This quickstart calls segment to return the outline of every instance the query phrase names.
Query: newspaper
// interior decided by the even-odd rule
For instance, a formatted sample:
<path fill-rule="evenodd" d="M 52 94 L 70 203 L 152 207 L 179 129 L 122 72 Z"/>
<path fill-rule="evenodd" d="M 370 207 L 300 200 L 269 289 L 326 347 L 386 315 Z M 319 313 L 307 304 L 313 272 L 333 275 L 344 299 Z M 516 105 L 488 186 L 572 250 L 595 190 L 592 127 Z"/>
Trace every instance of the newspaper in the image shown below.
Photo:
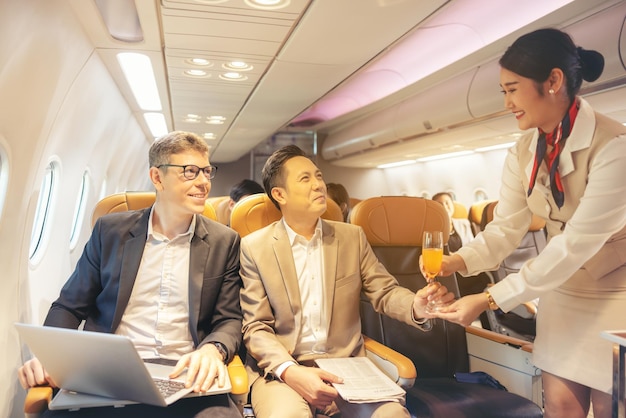
<path fill-rule="evenodd" d="M 386 375 L 367 357 L 351 357 L 349 358 L 324 358 L 316 359 L 315 362 L 320 368 L 343 378 L 343 383 L 337 384 L 332 384 L 336 389 L 341 397 L 346 401 L 354 403 L 364 403 L 390 401 L 398 401 L 404 404 L 405 396 L 406 392 Z"/>

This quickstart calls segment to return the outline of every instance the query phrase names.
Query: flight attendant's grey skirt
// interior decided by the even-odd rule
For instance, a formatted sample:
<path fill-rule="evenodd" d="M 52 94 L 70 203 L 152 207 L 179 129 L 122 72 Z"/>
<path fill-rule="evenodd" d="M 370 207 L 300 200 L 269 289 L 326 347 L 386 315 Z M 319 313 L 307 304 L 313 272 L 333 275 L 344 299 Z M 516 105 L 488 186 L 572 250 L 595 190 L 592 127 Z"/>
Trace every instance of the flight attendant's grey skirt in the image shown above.
<path fill-rule="evenodd" d="M 541 297 L 539 304 L 537 320 L 537 335 L 534 343 L 533 360 L 536 367 L 555 375 L 610 394 L 612 387 L 612 343 L 600 336 L 602 331 L 626 328 L 626 266 L 622 266 L 599 280 L 592 279 L 584 270 L 580 270 L 567 282 L 559 288 Z"/>

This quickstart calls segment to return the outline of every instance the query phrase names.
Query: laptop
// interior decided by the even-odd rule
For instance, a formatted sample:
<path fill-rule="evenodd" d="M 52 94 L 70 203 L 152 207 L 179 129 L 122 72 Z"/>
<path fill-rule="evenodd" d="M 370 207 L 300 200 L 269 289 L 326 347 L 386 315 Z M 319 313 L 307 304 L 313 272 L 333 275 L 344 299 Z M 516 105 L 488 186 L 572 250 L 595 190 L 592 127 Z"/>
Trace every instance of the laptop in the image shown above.
<path fill-rule="evenodd" d="M 62 328 L 16 323 L 16 328 L 22 340 L 39 360 L 50 376 L 60 389 L 48 406 L 49 409 L 75 409 L 100 406 L 119 406 L 135 403 L 141 403 L 160 406 L 166 406 L 183 397 L 212 395 L 231 392 L 232 387 L 227 374 L 224 386 L 219 387 L 216 380 L 207 392 L 195 393 L 192 388 L 184 388 L 184 373 L 174 379 L 167 378 L 174 365 L 144 362 L 139 356 L 130 338 L 119 335 Z M 159 390 L 163 383 L 167 386 L 178 386 L 175 390 L 170 389 Z"/>

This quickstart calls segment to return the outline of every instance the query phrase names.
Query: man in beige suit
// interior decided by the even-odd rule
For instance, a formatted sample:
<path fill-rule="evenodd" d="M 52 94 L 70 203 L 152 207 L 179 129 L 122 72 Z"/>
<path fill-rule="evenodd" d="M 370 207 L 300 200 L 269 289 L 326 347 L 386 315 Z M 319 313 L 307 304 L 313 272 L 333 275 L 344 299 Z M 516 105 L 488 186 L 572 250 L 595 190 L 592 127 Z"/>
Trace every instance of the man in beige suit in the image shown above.
<path fill-rule="evenodd" d="M 320 170 L 297 146 L 289 145 L 275 152 L 263 167 L 263 181 L 266 192 L 282 213 L 282 219 L 245 237 L 241 246 L 241 275 L 244 285 L 241 294 L 244 339 L 248 352 L 247 364 L 250 375 L 252 405 L 257 417 L 311 417 L 318 413 L 329 415 L 340 412 L 347 417 L 409 417 L 408 411 L 399 403 L 350 404 L 342 400 L 330 383 L 341 383 L 341 378 L 314 367 L 312 360 L 321 357 L 365 356 L 359 312 L 359 301 L 361 292 L 369 299 L 376 311 L 415 326 L 421 332 L 429 330 L 431 325 L 424 308 L 430 298 L 441 298 L 445 303 L 454 297 L 446 288 L 424 288 L 415 294 L 401 287 L 377 260 L 361 228 L 350 224 L 321 220 L 320 215 L 326 211 L 326 187 Z"/>

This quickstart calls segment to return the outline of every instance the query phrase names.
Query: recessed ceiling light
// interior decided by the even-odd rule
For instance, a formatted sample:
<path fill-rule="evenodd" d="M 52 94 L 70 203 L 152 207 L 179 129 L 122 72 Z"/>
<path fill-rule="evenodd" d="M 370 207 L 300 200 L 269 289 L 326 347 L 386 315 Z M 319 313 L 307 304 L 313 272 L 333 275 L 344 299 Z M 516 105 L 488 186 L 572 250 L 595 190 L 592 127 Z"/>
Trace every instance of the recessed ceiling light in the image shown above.
<path fill-rule="evenodd" d="M 226 119 L 225 117 L 221 116 L 208 116 L 206 122 L 208 124 L 214 124 L 218 125 L 219 124 L 223 124 Z"/>
<path fill-rule="evenodd" d="M 204 133 L 204 138 L 208 140 L 212 140 L 216 139 L 216 135 L 213 133 Z"/>
<path fill-rule="evenodd" d="M 237 72 L 227 72 L 229 73 L 224 73 L 219 75 L 220 78 L 224 80 L 235 81 L 242 81 L 247 80 L 248 77 Z"/>
<path fill-rule="evenodd" d="M 187 114 L 183 120 L 184 122 L 193 123 L 199 123 L 201 119 L 201 118 L 199 115 L 193 114 Z"/>
<path fill-rule="evenodd" d="M 184 74 L 187 76 L 197 78 L 203 78 L 211 76 L 206 72 L 207 71 L 196 69 L 189 69 L 184 71 Z"/>
<path fill-rule="evenodd" d="M 290 4 L 290 0 L 244 0 L 244 3 L 252 8 L 268 10 L 274 10 L 284 8 Z"/>
<path fill-rule="evenodd" d="M 192 58 L 184 60 L 186 63 L 197 66 L 201 66 L 205 67 L 214 65 L 209 60 L 202 58 Z"/>
<path fill-rule="evenodd" d="M 248 71 L 253 69 L 253 66 L 243 61 L 232 61 L 222 65 L 223 68 L 227 70 L 244 71 Z"/>

